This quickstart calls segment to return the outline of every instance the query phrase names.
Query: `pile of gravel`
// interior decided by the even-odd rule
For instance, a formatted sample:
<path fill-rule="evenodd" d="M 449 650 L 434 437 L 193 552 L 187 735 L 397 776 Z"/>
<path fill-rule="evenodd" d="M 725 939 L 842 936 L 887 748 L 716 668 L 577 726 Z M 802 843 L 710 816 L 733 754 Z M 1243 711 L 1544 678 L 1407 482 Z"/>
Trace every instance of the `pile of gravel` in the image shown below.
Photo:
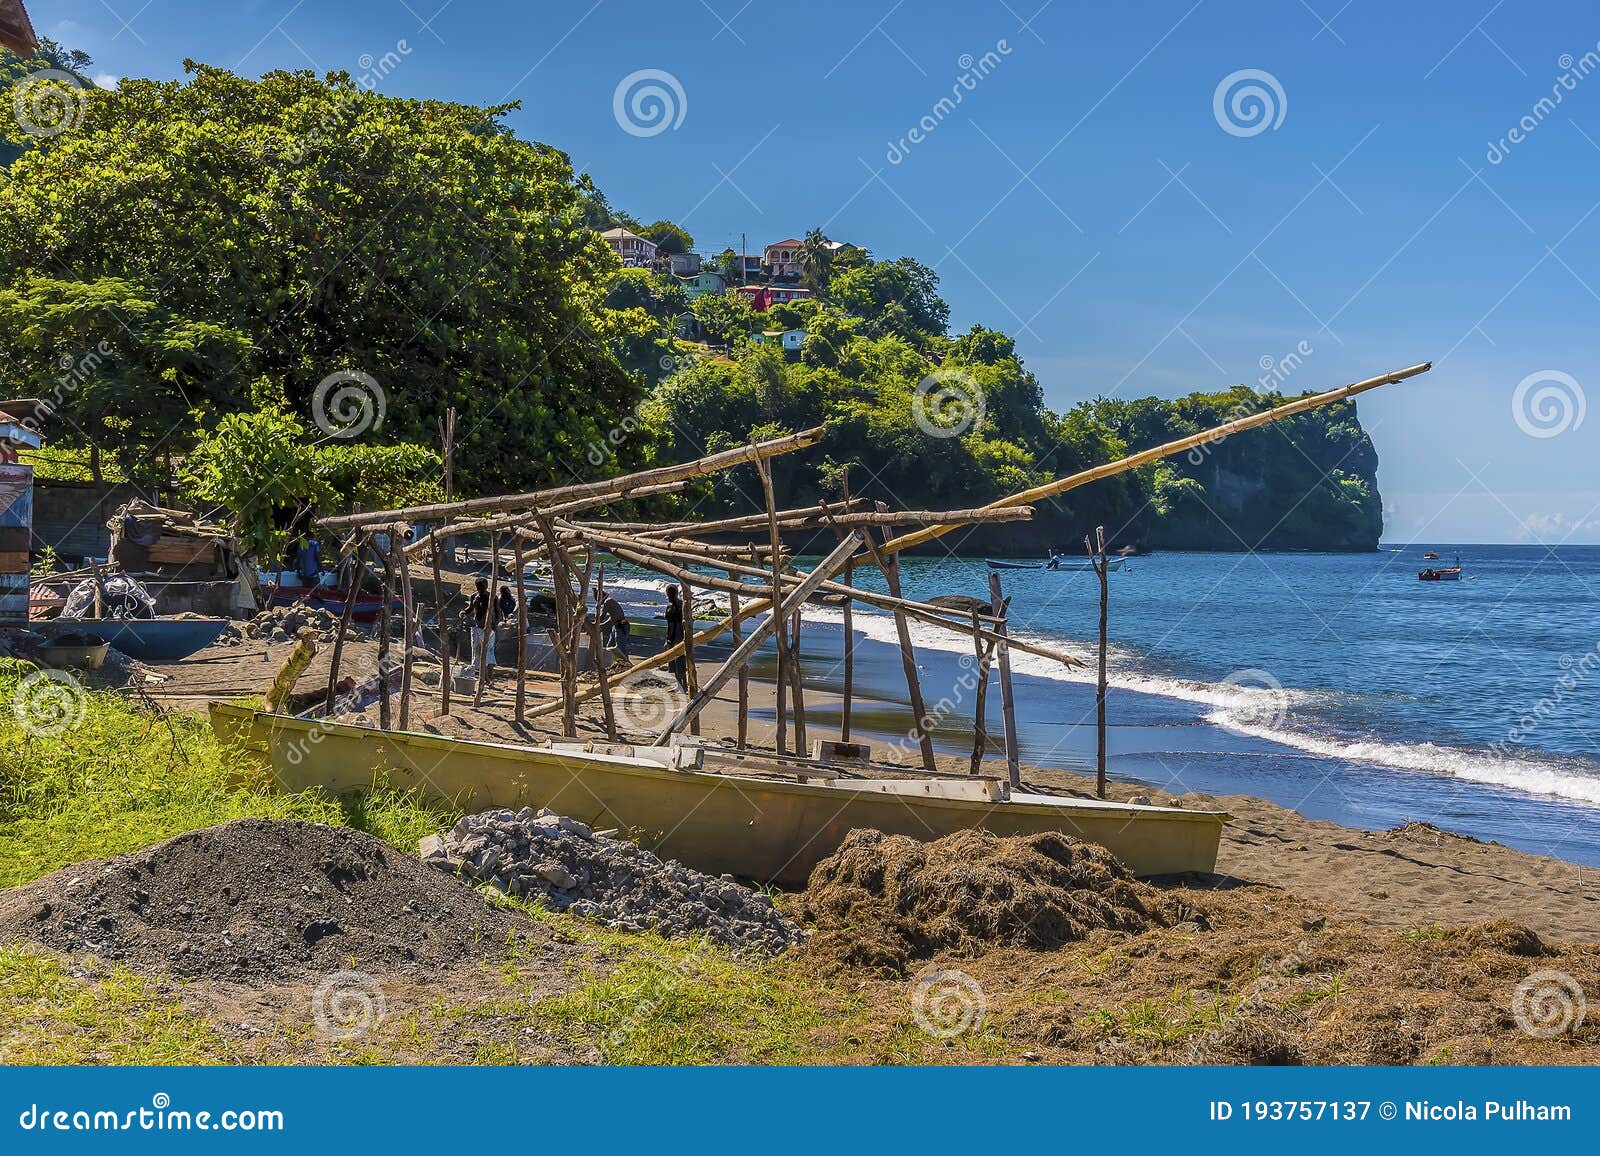
<path fill-rule="evenodd" d="M 247 639 L 278 643 L 295 641 L 302 629 L 312 629 L 317 643 L 326 645 L 334 641 L 340 621 L 339 617 L 322 608 L 300 603 L 290 606 L 265 609 L 239 628 L 229 628 L 219 642 L 237 644 Z"/>
<path fill-rule="evenodd" d="M 729 876 L 710 877 L 672 860 L 667 861 L 607 832 L 595 833 L 585 824 L 550 811 L 525 808 L 518 812 L 505 809 L 463 817 L 447 835 L 424 838 L 418 849 L 425 864 L 493 886 L 512 895 L 541 901 L 552 909 L 591 918 L 613 928 L 638 931 L 653 930 L 667 937 L 682 938 L 699 932 L 724 945 L 776 954 L 803 938 L 799 928 L 781 915 L 766 894 L 741 886 Z"/>
<path fill-rule="evenodd" d="M 68 954 L 87 953 L 139 970 L 221 980 L 300 977 L 352 967 L 388 972 L 430 971 L 506 956 L 517 943 L 543 944 L 548 934 L 519 913 L 497 907 L 472 888 L 448 878 L 364 832 L 297 821 L 246 819 L 184 834 L 137 853 L 73 865 L 28 884 L 0 892 L 0 942 L 28 940 Z"/>

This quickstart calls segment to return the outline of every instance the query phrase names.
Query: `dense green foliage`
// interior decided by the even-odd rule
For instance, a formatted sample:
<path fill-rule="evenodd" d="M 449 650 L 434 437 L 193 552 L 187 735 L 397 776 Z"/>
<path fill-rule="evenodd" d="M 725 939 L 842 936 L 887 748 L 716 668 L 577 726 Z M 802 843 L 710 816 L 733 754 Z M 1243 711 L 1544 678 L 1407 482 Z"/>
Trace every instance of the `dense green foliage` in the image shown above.
<path fill-rule="evenodd" d="M 21 154 L 0 177 L 0 337 L 11 356 L 12 390 L 49 397 L 60 411 L 51 449 L 83 456 L 90 476 L 164 481 L 178 457 L 192 498 L 228 506 L 252 547 L 271 552 L 294 512 L 389 504 L 434 492 L 438 419 L 449 405 L 459 409 L 456 481 L 462 494 L 524 489 L 684 458 L 756 437 L 826 422 L 825 446 L 779 463 L 776 480 L 785 505 L 838 494 L 847 471 L 853 490 L 910 507 L 971 506 L 1218 422 L 1269 401 L 1244 389 L 1171 401 L 1100 399 L 1055 415 L 1007 335 L 979 326 L 952 338 L 936 272 L 908 256 L 884 260 L 809 229 L 799 247 L 800 280 L 814 296 L 759 312 L 735 292 L 689 298 L 675 278 L 619 266 L 597 231 L 620 223 L 678 253 L 694 244 L 681 225 L 618 211 L 558 150 L 516 139 L 496 119 L 504 110 L 380 96 L 342 74 L 272 73 L 256 82 L 194 64 L 186 82 L 123 81 L 114 92 L 88 88 L 69 131 L 22 139 Z M 1077 543 L 1091 526 L 1104 523 L 1118 546 L 1371 548 L 1382 528 L 1373 450 L 1349 405 L 1311 415 L 1067 495 L 1033 522 L 970 536 L 969 548 L 1029 550 Z M 311 442 L 328 375 L 354 370 L 376 381 L 383 421 L 363 424 L 358 440 Z M 745 470 L 706 483 L 690 502 L 706 515 L 755 504 L 754 478 Z M 779 350 L 762 331 L 804 330 L 799 350 Z M 0 57 L 0 84 L 41 66 Z M 707 262 L 742 280 L 731 250 Z"/>
<path fill-rule="evenodd" d="M 573 461 L 635 404 L 638 385 L 618 364 L 599 302 L 614 259 L 596 233 L 584 226 L 584 189 L 563 153 L 518 140 L 496 124 L 500 110 L 395 98 L 364 90 L 344 74 L 274 73 L 252 82 L 219 69 L 191 65 L 186 83 L 125 79 L 115 91 L 90 91 L 78 126 L 37 141 L 0 177 L 0 335 L 11 349 L 14 386 L 58 399 L 65 420 L 52 436 L 98 442 L 136 468 L 172 438 L 181 446 L 227 414 L 250 409 L 255 383 L 266 378 L 305 416 L 319 381 L 342 368 L 369 373 L 388 400 L 382 439 L 436 443 L 438 416 L 453 404 L 473 453 L 463 456 L 456 475 L 465 489 L 507 488 L 569 474 Z M 81 382 L 71 369 L 88 358 L 96 362 Z"/>

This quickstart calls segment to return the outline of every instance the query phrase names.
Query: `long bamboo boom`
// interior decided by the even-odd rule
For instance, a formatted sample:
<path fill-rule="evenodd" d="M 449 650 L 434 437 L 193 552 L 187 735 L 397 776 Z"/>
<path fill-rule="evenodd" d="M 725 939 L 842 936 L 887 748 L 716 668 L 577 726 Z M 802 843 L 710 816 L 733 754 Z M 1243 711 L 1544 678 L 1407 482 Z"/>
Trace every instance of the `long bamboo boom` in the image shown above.
<path fill-rule="evenodd" d="M 613 478 L 512 495 L 504 495 L 425 505 L 399 510 L 367 512 L 320 519 L 319 525 L 327 529 L 396 521 L 436 520 L 483 512 L 503 512 L 521 509 L 544 508 L 574 499 L 611 495 L 623 495 L 649 487 L 701 476 L 746 463 L 761 461 L 806 448 L 820 441 L 826 429 L 820 426 L 774 439 L 737 447 L 688 462 L 655 468 Z"/>
<path fill-rule="evenodd" d="M 1102 479 L 1132 470 L 1156 460 L 1355 396 L 1361 393 L 1425 373 L 1433 367 L 1430 361 L 1321 393 L 1304 397 L 1264 411 L 1228 422 L 1203 432 L 1157 446 L 1000 499 L 985 508 L 1001 508 L 1037 502 Z M 956 523 L 929 526 L 895 538 L 881 548 L 886 553 L 899 552 L 931 541 L 957 528 Z"/>
<path fill-rule="evenodd" d="M 563 516 L 619 500 L 633 500 L 682 491 L 687 481 L 680 480 L 656 486 L 643 487 L 629 492 L 624 496 L 609 494 L 584 498 L 556 505 L 540 512 L 522 511 L 486 519 L 462 519 L 437 528 L 419 537 L 404 548 L 407 556 L 421 552 L 438 540 L 450 537 L 521 527 L 536 520 L 540 513 L 556 516 Z"/>

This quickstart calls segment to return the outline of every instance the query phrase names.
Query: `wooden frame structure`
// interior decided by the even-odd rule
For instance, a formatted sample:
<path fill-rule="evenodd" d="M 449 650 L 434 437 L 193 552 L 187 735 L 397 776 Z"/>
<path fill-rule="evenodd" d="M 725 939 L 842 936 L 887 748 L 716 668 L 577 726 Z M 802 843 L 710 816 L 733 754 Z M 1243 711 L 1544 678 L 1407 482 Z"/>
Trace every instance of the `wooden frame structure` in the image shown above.
<path fill-rule="evenodd" d="M 1031 503 L 1164 457 L 1425 372 L 1432 364 L 1422 364 L 1288 403 L 1005 498 L 976 510 L 892 511 L 880 503 L 849 496 L 807 508 L 778 510 L 771 475 L 772 459 L 816 445 L 825 435 L 821 427 L 634 474 L 550 489 L 322 519 L 324 530 L 347 532 L 340 553 L 356 560 L 370 550 L 384 575 L 385 604 L 379 620 L 380 726 L 391 727 L 390 678 L 391 593 L 398 589 L 402 616 L 398 722 L 409 727 L 414 663 L 421 626 L 410 571 L 412 559 L 427 556 L 439 611 L 442 677 L 441 714 L 449 713 L 451 644 L 439 555 L 454 538 L 467 534 L 490 534 L 490 599 L 499 591 L 501 547 L 508 542 L 516 570 L 518 647 L 514 702 L 517 726 L 560 712 L 562 735 L 576 737 L 579 704 L 600 696 L 607 737 L 617 739 L 614 691 L 681 658 L 689 659 L 688 693 L 651 741 L 661 746 L 686 729 L 697 734 L 699 714 L 728 682 L 738 679 L 738 750 L 747 747 L 750 657 L 770 636 L 775 642 L 777 668 L 774 681 L 778 752 L 786 751 L 791 722 L 796 755 L 809 756 L 804 681 L 798 654 L 800 607 L 813 598 L 840 600 L 846 609 L 840 739 L 849 741 L 854 671 L 850 609 L 857 603 L 893 616 L 920 760 L 926 772 L 935 772 L 934 748 L 910 630 L 912 621 L 970 638 L 981 682 L 972 769 L 977 774 L 986 747 L 984 712 L 991 668 L 998 671 L 1009 779 L 1021 783 L 1009 653 L 1013 649 L 1077 667 L 1083 661 L 1061 650 L 1011 636 L 998 575 L 989 575 L 989 600 L 956 607 L 907 599 L 900 584 L 898 554 L 963 526 L 1026 520 L 1034 513 Z M 600 624 L 587 608 L 596 558 L 602 551 L 679 585 L 685 609 L 684 639 L 619 671 L 606 659 Z M 741 465 L 753 465 L 760 477 L 764 511 L 698 523 L 606 521 L 594 515 L 606 505 L 676 492 L 690 480 Z M 537 559 L 549 564 L 554 612 L 549 635 L 557 660 L 560 694 L 529 702 L 526 565 Z M 797 568 L 785 534 L 832 534 L 837 546 L 807 573 Z M 695 589 L 727 595 L 728 615 L 707 629 L 696 631 L 692 600 Z M 355 584 L 333 646 L 326 709 L 333 711 L 340 661 L 363 568 L 357 564 Z M 732 634 L 732 653 L 704 679 L 692 664 L 695 650 L 725 633 Z M 855 586 L 852 574 L 857 566 L 881 571 L 888 594 Z M 592 686 L 583 686 L 579 646 L 587 644 L 596 675 Z M 1103 727 L 1105 638 L 1102 609 L 1100 708 Z M 476 699 L 484 695 L 487 655 L 478 672 Z M 387 535 L 387 548 L 377 549 L 375 535 Z"/>

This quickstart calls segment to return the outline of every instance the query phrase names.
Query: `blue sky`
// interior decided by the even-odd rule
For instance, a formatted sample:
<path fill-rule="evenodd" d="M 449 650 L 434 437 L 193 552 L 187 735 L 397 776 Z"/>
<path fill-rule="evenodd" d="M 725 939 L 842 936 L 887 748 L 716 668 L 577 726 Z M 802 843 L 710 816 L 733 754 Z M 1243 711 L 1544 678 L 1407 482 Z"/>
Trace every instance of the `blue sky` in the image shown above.
<path fill-rule="evenodd" d="M 94 54 L 98 74 L 177 76 L 185 56 L 252 74 L 279 67 L 351 70 L 395 52 L 380 89 L 489 105 L 519 99 L 514 129 L 567 150 L 617 205 L 643 218 L 679 219 L 708 250 L 748 236 L 752 248 L 820 225 L 885 257 L 909 254 L 938 269 L 957 329 L 979 322 L 1011 332 L 1056 409 L 1098 394 L 1167 395 L 1257 380 L 1264 364 L 1291 363 L 1283 389 L 1326 388 L 1431 358 L 1433 373 L 1363 398 L 1360 412 L 1377 445 L 1390 540 L 1600 542 L 1600 416 L 1577 420 L 1600 381 L 1600 11 L 1585 3 L 1137 0 L 1108 4 L 1035 0 L 875 0 L 487 3 L 476 0 L 197 3 L 192 0 L 39 0 L 29 6 L 41 31 Z M 619 83 L 644 69 L 671 74 L 672 125 L 648 136 L 613 115 Z M 1253 86 L 1271 104 L 1264 123 L 1248 96 L 1237 113 L 1228 97 Z"/>

